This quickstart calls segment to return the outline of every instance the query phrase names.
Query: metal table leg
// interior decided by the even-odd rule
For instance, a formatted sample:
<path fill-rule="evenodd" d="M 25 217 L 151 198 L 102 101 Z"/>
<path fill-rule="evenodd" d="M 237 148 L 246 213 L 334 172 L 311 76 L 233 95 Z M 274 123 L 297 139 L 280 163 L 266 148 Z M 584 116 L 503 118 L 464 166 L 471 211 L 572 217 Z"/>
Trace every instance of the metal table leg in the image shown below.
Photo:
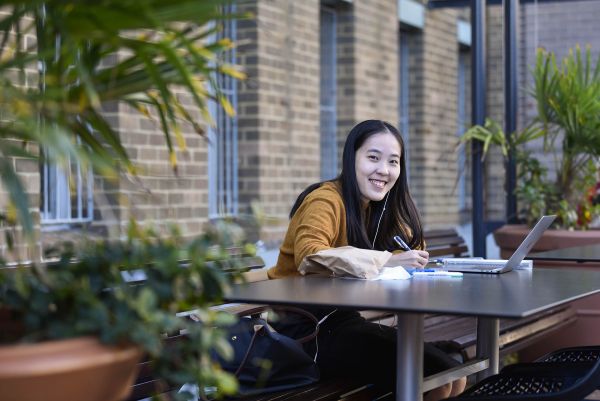
<path fill-rule="evenodd" d="M 397 313 L 398 324 L 397 331 L 397 362 L 396 401 L 422 401 L 423 371 L 423 346 L 424 318 L 423 314 L 411 314 Z"/>
<path fill-rule="evenodd" d="M 499 319 L 495 318 L 478 318 L 477 323 L 477 339 L 476 352 L 477 358 L 489 359 L 489 368 L 477 373 L 477 381 L 480 381 L 490 376 L 498 373 L 499 369 Z"/>

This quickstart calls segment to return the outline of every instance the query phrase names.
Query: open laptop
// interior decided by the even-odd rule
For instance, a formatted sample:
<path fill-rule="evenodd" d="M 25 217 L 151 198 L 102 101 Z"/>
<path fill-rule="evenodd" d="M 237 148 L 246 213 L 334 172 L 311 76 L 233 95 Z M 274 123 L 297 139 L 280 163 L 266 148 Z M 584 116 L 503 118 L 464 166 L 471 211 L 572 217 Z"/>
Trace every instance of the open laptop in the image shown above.
<path fill-rule="evenodd" d="M 552 223 L 556 217 L 555 215 L 542 216 L 540 219 L 511 256 L 506 262 L 499 260 L 480 260 L 481 264 L 478 264 L 478 259 L 474 258 L 468 264 L 460 265 L 451 265 L 452 258 L 447 261 L 451 262 L 444 268 L 449 271 L 453 271 L 471 273 L 487 273 L 498 274 L 507 272 L 517 268 L 528 253 L 544 232 Z"/>

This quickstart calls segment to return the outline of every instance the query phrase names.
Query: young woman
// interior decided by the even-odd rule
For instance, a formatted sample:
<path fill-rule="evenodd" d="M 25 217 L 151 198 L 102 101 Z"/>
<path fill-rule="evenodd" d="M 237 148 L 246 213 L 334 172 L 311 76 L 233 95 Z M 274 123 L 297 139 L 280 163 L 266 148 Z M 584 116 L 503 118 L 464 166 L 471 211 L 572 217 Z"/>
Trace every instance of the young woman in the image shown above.
<path fill-rule="evenodd" d="M 386 122 L 378 120 L 368 120 L 358 124 L 350 131 L 344 147 L 342 172 L 336 179 L 311 185 L 297 199 L 290 213 L 290 222 L 276 265 L 267 272 L 272 279 L 299 274 L 298 267 L 304 257 L 324 249 L 350 245 L 358 248 L 393 251 L 397 251 L 398 247 L 393 240 L 394 235 L 401 235 L 412 251 L 394 253 L 388 264 L 392 266 L 424 267 L 428 261 L 428 254 L 424 249 L 423 233 L 418 212 L 409 194 L 405 166 L 405 151 L 402 137 L 396 128 Z M 390 391 L 395 390 L 396 354 L 396 329 L 365 321 L 357 312 L 338 310 L 331 308 L 306 308 L 322 320 L 317 342 L 306 345 L 306 351 L 314 355 L 318 349 L 317 361 L 322 377 L 345 377 L 371 381 Z M 425 344 L 424 375 L 430 375 L 454 366 L 459 363 L 433 345 Z M 297 338 L 310 332 L 315 328 L 299 316 L 286 315 L 275 324 L 280 332 Z M 456 395 L 463 391 L 466 383 L 464 378 L 424 394 L 424 401 L 436 400 Z"/>

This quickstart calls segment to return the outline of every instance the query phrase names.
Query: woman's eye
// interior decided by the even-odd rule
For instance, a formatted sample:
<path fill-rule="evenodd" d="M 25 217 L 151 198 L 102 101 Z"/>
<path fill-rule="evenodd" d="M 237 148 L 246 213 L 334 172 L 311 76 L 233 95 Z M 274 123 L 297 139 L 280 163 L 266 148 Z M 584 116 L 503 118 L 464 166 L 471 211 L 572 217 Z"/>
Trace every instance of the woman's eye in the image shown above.
<path fill-rule="evenodd" d="M 378 157 L 374 155 L 369 155 L 367 156 L 369 160 L 377 161 L 378 159 Z"/>
<path fill-rule="evenodd" d="M 390 163 L 394 165 L 399 165 L 399 160 L 391 160 Z"/>

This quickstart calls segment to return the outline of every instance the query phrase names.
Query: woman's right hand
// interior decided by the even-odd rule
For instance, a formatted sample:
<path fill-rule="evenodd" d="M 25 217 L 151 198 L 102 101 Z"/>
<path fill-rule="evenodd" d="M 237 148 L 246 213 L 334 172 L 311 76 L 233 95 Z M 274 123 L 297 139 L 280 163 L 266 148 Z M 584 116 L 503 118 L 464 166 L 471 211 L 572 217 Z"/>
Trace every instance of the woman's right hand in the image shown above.
<path fill-rule="evenodd" d="M 402 253 L 393 254 L 386 264 L 386 266 L 396 266 L 400 265 L 404 267 L 420 268 L 424 268 L 427 264 L 429 260 L 429 256 L 428 252 L 421 250 L 409 250 L 411 251 L 400 252 Z"/>

